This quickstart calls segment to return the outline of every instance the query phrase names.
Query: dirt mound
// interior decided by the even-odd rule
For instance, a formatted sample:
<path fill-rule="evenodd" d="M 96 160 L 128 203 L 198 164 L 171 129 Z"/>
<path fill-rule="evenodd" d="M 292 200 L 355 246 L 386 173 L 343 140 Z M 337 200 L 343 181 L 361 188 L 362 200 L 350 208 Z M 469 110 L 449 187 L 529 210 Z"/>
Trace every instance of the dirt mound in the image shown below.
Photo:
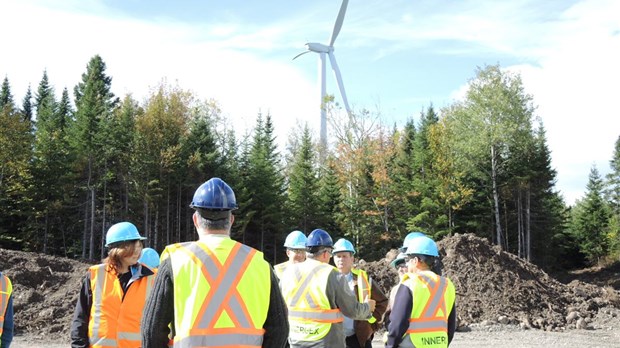
<path fill-rule="evenodd" d="M 12 280 L 14 291 L 14 311 L 15 333 L 19 335 L 35 335 L 53 340 L 58 339 L 68 339 L 71 319 L 82 281 L 87 269 L 91 265 L 68 259 L 40 254 L 0 249 L 0 270 Z"/>
<path fill-rule="evenodd" d="M 552 278 L 538 267 L 492 245 L 487 240 L 468 234 L 446 238 L 438 243 L 442 257 L 444 274 L 452 280 L 457 290 L 457 310 L 459 326 L 466 326 L 473 323 L 492 322 L 519 324 L 523 327 L 557 331 L 569 328 L 585 328 L 588 324 L 599 312 L 608 313 L 608 308 L 615 306 L 620 308 L 620 293 L 610 287 L 602 287 L 576 280 L 566 285 Z M 390 251 L 385 259 L 375 262 L 360 262 L 360 267 L 368 270 L 377 284 L 387 291 L 396 283 L 398 277 L 395 271 L 388 265 L 394 253 Z"/>

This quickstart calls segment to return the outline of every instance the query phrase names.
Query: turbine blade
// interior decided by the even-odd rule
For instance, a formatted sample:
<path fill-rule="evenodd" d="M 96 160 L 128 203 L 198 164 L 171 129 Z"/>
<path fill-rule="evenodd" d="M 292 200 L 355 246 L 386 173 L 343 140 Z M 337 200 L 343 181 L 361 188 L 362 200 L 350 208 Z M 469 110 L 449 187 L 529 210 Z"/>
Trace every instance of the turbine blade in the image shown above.
<path fill-rule="evenodd" d="M 351 112 L 346 95 L 346 94 L 342 80 L 341 74 L 337 63 L 335 57 L 332 52 L 329 52 L 329 56 L 332 68 L 334 72 L 343 101 L 346 111 L 350 114 Z"/>
<path fill-rule="evenodd" d="M 310 52 L 311 51 L 305 51 L 295 56 L 292 60 L 294 60 L 299 57 Z"/>
<path fill-rule="evenodd" d="M 336 20 L 332 34 L 329 42 L 329 46 L 333 46 L 334 43 L 341 29 L 346 11 L 348 3 L 348 0 L 343 0 L 342 4 L 337 17 Z"/>

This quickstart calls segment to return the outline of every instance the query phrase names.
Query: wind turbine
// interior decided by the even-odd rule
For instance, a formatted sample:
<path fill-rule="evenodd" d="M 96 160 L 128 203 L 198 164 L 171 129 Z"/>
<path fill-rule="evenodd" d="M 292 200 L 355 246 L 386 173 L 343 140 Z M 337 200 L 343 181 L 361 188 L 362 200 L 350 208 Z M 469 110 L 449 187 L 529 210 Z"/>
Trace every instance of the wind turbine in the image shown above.
<path fill-rule="evenodd" d="M 340 71 L 334 55 L 334 43 L 341 29 L 344 19 L 348 3 L 348 0 L 343 0 L 342 4 L 335 23 L 328 45 L 314 42 L 305 43 L 307 51 L 301 53 L 294 57 L 293 60 L 306 53 L 314 52 L 319 54 L 319 67 L 320 89 L 321 122 L 320 137 L 321 144 L 326 150 L 327 142 L 327 128 L 326 111 L 324 106 L 326 94 L 326 68 L 325 55 L 329 57 L 330 63 L 334 73 L 346 111 L 350 114 L 350 110 L 342 80 Z"/>

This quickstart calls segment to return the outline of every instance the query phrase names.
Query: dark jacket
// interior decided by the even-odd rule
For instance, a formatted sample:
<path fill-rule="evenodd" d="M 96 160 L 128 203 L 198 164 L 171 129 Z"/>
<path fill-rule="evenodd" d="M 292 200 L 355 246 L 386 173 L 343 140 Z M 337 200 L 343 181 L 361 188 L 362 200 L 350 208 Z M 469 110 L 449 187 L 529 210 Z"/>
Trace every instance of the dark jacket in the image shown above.
<path fill-rule="evenodd" d="M 377 320 L 371 324 L 366 320 L 354 320 L 354 329 L 360 346 L 363 347 L 368 340 L 372 340 L 374 333 L 382 327 L 382 319 L 388 305 L 388 299 L 383 293 L 377 284 L 372 284 L 372 279 L 369 274 L 369 280 L 371 283 L 371 292 L 370 297 L 377 302 L 372 316 Z M 358 294 L 357 276 L 353 272 L 354 289 L 354 293 Z"/>
<path fill-rule="evenodd" d="M 388 328 L 388 338 L 385 348 L 395 348 L 399 346 L 409 326 L 409 321 L 413 305 L 413 298 L 411 290 L 406 286 L 400 284 L 397 288 L 393 307 L 390 314 L 390 320 Z M 456 328 L 456 305 L 455 303 L 448 317 L 447 323 L 448 345 L 452 342 Z"/>
<path fill-rule="evenodd" d="M 90 318 L 92 303 L 92 293 L 90 283 L 90 272 L 89 271 L 82 281 L 82 285 L 76 305 L 71 326 L 71 348 L 86 348 L 90 347 L 88 328 Z M 139 268 L 140 270 L 139 278 L 153 275 L 155 273 L 150 269 L 144 266 Z M 125 277 L 119 280 L 125 294 L 133 282 L 128 284 L 129 277 Z"/>
<path fill-rule="evenodd" d="M 146 302 L 142 320 L 142 348 L 168 348 L 170 328 L 174 329 L 173 273 L 170 258 L 166 258 L 160 265 L 153 289 Z M 262 346 L 275 348 L 283 347 L 287 341 L 289 332 L 287 308 L 278 285 L 278 280 L 270 266 L 271 282 L 271 287 L 268 312 L 266 320 L 263 326 L 265 330 Z"/>

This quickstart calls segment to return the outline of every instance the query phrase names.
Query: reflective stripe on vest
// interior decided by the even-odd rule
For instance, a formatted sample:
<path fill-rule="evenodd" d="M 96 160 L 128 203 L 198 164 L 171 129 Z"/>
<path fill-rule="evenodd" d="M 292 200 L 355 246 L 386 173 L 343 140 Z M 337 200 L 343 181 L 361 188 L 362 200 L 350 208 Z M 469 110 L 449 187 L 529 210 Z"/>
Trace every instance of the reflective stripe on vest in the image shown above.
<path fill-rule="evenodd" d="M 309 259 L 301 263 L 294 264 L 287 268 L 280 283 L 288 310 L 290 328 L 289 337 L 294 341 L 319 341 L 328 334 L 333 323 L 339 323 L 345 320 L 339 308 L 332 309 L 325 292 L 329 276 L 335 269 L 331 266 L 312 259 Z"/>
<path fill-rule="evenodd" d="M 221 240 L 221 244 L 213 251 L 204 243 L 186 243 L 169 246 L 166 252 L 170 254 L 174 274 L 175 308 L 175 328 L 174 347 L 184 347 L 207 346 L 211 347 L 226 346 L 261 347 L 264 333 L 263 326 L 267 311 L 270 287 L 269 267 L 258 252 L 254 249 L 226 238 Z M 256 276 L 263 281 L 267 279 L 265 284 L 251 284 L 252 288 L 246 285 L 241 294 L 238 288 L 244 276 Z M 260 293 L 263 303 L 246 302 L 242 293 L 253 299 Z M 254 320 L 247 305 L 256 306 L 260 312 Z M 191 287 L 200 287 L 199 281 L 205 281 L 203 289 L 206 293 L 198 293 Z M 227 258 L 222 264 L 218 258 L 218 253 Z M 201 275 L 202 279 L 189 279 Z M 222 318 L 231 322 L 221 323 Z M 181 301 L 184 306 L 178 306 Z"/>
<path fill-rule="evenodd" d="M 351 269 L 351 272 L 356 275 L 357 279 L 358 295 L 358 299 L 360 303 L 364 303 L 365 297 L 371 298 L 372 290 L 372 286 L 371 282 L 366 271 L 359 269 Z M 366 321 L 372 324 L 372 323 L 376 322 L 376 318 L 372 317 Z"/>
<path fill-rule="evenodd" d="M 0 337 L 2 336 L 4 324 L 5 315 L 8 305 L 9 300 L 12 293 L 12 284 L 9 278 L 1 274 L 0 275 Z"/>
<path fill-rule="evenodd" d="M 448 342 L 447 337 L 447 323 L 449 312 L 454 304 L 455 292 L 453 285 L 447 278 L 439 276 L 431 272 L 421 272 L 414 275 L 406 274 L 403 278 L 402 284 L 410 288 L 414 301 L 408 329 L 400 347 L 416 347 L 420 346 L 429 347 L 447 347 Z"/>
<path fill-rule="evenodd" d="M 281 278 L 287 267 L 290 263 L 290 261 L 286 261 L 286 262 L 281 263 L 274 266 L 274 270 L 276 275 L 278 278 L 279 279 Z"/>
<path fill-rule="evenodd" d="M 140 322 L 145 301 L 153 285 L 155 275 L 141 276 L 143 267 L 139 264 L 131 279 L 127 291 L 124 295 L 117 275 L 107 269 L 107 265 L 103 264 L 90 267 L 91 281 L 91 291 L 93 295 L 89 325 L 89 340 L 92 347 L 141 347 Z"/>

